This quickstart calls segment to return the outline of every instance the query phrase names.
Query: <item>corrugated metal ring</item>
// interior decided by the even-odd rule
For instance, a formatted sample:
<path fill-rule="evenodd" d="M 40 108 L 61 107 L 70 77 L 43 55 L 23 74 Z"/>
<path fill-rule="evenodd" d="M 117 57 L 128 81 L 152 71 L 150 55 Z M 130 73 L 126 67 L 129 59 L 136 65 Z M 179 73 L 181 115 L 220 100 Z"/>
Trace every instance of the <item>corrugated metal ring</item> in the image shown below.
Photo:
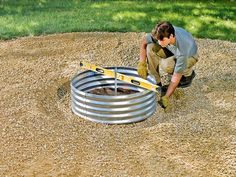
<path fill-rule="evenodd" d="M 94 89 L 105 88 L 110 88 L 115 89 L 115 79 L 106 76 L 101 74 L 96 73 L 92 71 L 85 71 L 80 73 L 79 73 L 72 78 L 71 85 L 72 111 L 77 115 L 83 118 L 99 123 L 116 124 L 131 123 L 140 121 L 144 120 L 149 117 L 155 112 L 156 108 L 156 93 L 122 81 L 117 80 L 117 88 L 128 89 L 138 92 L 133 94 L 121 95 L 100 95 L 89 93 L 87 93 Z M 139 77 L 135 68 L 125 67 L 107 67 L 107 69 L 117 70 L 117 72 L 134 77 Z M 155 84 L 155 79 L 149 75 L 147 79 L 152 83 Z"/>

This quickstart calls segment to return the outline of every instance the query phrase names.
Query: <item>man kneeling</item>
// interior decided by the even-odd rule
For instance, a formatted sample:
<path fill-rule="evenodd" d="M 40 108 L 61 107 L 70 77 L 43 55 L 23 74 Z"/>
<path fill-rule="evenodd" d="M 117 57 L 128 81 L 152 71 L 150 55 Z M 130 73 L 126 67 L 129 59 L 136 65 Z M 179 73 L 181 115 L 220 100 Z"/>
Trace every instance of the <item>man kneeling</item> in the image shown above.
<path fill-rule="evenodd" d="M 162 88 L 161 98 L 159 103 L 163 108 L 167 108 L 169 104 L 169 98 L 174 92 L 177 87 L 182 87 L 182 88 L 190 86 L 195 75 L 193 67 L 198 60 L 197 53 L 197 47 L 196 43 L 191 34 L 186 31 L 182 28 L 174 26 L 168 22 L 159 22 L 156 26 L 152 32 L 145 35 L 141 43 L 140 52 L 140 60 L 137 69 L 140 76 L 146 79 L 148 72 L 154 76 L 158 85 Z M 169 86 L 162 86 L 161 81 L 159 70 L 159 66 L 164 72 L 171 74 L 172 76 Z"/>

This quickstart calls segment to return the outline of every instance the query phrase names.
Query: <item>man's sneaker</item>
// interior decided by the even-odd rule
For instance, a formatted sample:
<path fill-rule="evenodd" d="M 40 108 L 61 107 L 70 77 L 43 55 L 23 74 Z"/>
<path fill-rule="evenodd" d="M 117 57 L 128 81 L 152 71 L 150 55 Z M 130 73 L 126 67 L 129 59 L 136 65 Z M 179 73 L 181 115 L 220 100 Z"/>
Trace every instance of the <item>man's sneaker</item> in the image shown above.
<path fill-rule="evenodd" d="M 160 82 L 156 84 L 158 87 L 158 91 L 161 95 L 162 89 L 162 83 Z"/>
<path fill-rule="evenodd" d="M 161 87 L 162 85 L 162 83 L 160 82 L 156 84 L 158 85 L 157 86 Z"/>
<path fill-rule="evenodd" d="M 165 86 L 161 86 L 160 93 L 161 93 L 161 97 L 165 95 L 168 89 L 168 86 L 170 85 L 163 85 Z"/>
<path fill-rule="evenodd" d="M 192 81 L 196 75 L 194 69 L 191 75 L 186 77 L 184 76 L 182 76 L 182 77 L 178 86 L 178 87 L 182 88 L 189 87 L 191 85 Z"/>
<path fill-rule="evenodd" d="M 156 85 L 159 86 L 158 90 L 161 96 L 161 97 L 165 95 L 167 91 L 169 85 L 164 85 L 163 87 L 161 82 L 160 82 Z"/>

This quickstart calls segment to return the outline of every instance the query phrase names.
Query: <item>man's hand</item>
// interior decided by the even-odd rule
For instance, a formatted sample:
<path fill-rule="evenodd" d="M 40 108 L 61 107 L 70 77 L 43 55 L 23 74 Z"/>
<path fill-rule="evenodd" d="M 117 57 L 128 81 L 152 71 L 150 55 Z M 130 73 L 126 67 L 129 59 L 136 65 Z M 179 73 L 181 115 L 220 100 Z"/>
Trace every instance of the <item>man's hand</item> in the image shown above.
<path fill-rule="evenodd" d="M 165 95 L 166 96 L 161 97 L 160 101 L 158 101 L 158 102 L 162 108 L 166 109 L 169 105 L 169 97 Z"/>
<path fill-rule="evenodd" d="M 180 73 L 174 73 L 171 79 L 171 81 L 166 94 L 169 98 L 172 94 L 173 94 L 179 83 L 182 76 L 182 74 Z"/>
<path fill-rule="evenodd" d="M 145 79 L 147 78 L 148 71 L 147 68 L 147 63 L 143 61 L 140 61 L 138 64 L 137 69 L 139 76 Z"/>

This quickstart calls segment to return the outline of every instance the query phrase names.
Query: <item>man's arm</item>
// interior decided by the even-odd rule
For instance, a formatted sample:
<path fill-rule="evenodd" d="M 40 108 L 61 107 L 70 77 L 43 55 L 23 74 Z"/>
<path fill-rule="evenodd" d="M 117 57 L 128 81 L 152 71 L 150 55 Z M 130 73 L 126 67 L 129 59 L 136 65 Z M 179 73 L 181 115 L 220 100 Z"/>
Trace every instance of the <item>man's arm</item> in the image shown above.
<path fill-rule="evenodd" d="M 179 83 L 182 76 L 182 73 L 174 73 L 171 79 L 171 81 L 167 91 L 166 96 L 170 97 L 174 92 Z"/>
<path fill-rule="evenodd" d="M 182 73 L 186 67 L 187 57 L 186 55 L 180 54 L 176 57 L 176 63 L 173 76 L 172 76 L 170 84 L 167 91 L 166 96 L 170 97 L 173 93 L 178 85 L 181 79 L 183 74 Z"/>
<path fill-rule="evenodd" d="M 146 37 L 144 36 L 141 42 L 140 47 L 140 58 L 137 68 L 138 75 L 143 78 L 146 79 L 148 74 L 147 66 L 146 57 L 146 50 L 147 44 Z"/>
<path fill-rule="evenodd" d="M 158 102 L 162 108 L 166 109 L 169 105 L 169 98 L 174 92 L 179 83 L 182 76 L 182 74 L 180 73 L 174 73 L 171 80 L 170 84 L 165 95 L 161 97 L 161 98 Z"/>
<path fill-rule="evenodd" d="M 140 47 L 140 62 L 146 62 L 146 50 L 147 44 L 146 37 L 144 36 L 141 42 Z"/>

